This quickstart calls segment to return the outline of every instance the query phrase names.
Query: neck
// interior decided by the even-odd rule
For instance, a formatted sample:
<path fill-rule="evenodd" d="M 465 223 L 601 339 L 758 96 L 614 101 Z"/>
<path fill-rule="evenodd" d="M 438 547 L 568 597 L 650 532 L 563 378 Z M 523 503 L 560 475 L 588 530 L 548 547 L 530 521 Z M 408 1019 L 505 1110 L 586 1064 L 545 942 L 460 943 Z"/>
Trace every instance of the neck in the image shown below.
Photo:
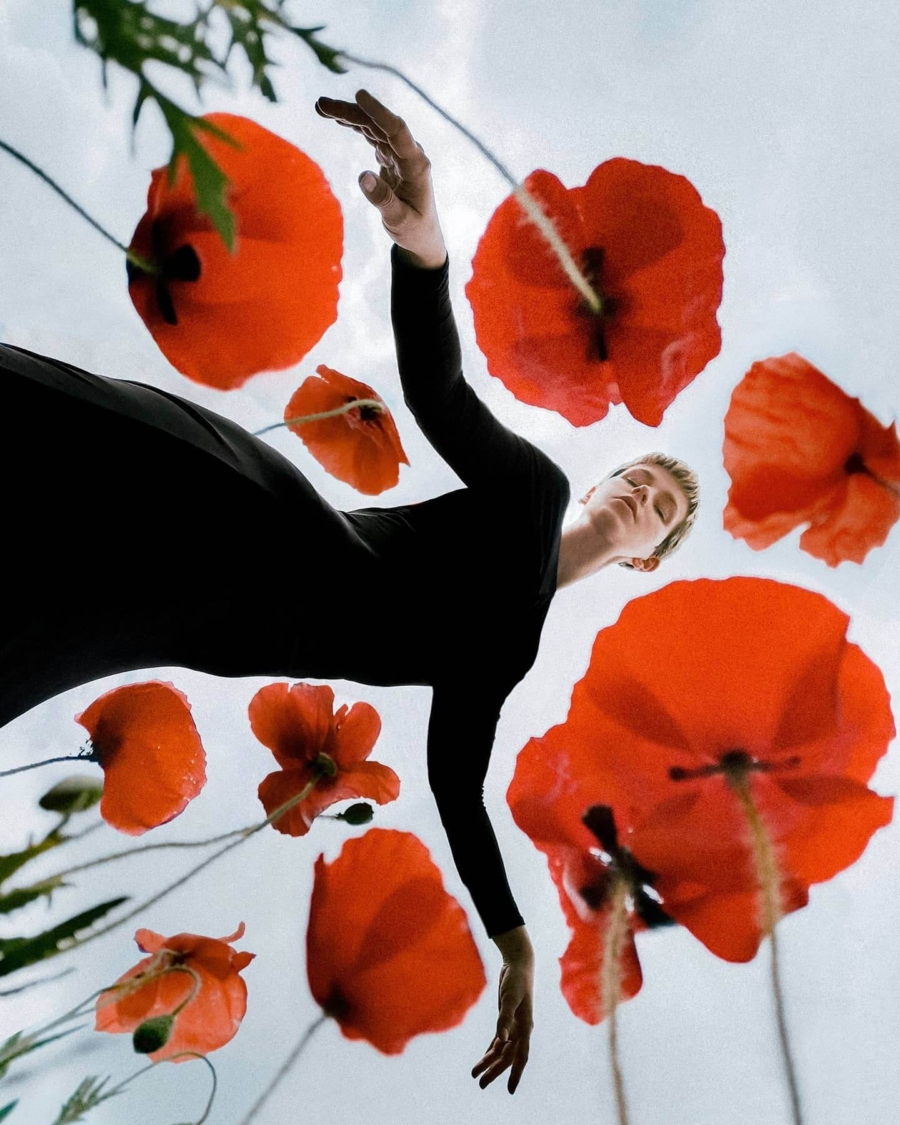
<path fill-rule="evenodd" d="M 616 551 L 614 543 L 610 537 L 584 517 L 562 530 L 557 575 L 557 590 L 625 558 Z"/>

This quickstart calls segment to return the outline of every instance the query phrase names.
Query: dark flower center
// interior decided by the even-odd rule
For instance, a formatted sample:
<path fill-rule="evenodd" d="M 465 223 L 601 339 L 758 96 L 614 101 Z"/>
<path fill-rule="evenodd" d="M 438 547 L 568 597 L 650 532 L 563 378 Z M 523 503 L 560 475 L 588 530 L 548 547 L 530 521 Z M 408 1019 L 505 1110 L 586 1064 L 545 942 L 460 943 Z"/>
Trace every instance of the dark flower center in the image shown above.
<path fill-rule="evenodd" d="M 350 1010 L 350 1004 L 338 985 L 334 985 L 331 990 L 327 999 L 323 1007 L 325 1014 L 339 1021 L 346 1018 L 349 1014 Z"/>
<path fill-rule="evenodd" d="M 798 767 L 802 761 L 798 755 L 780 759 L 757 759 L 742 749 L 730 749 L 721 754 L 717 763 L 712 763 L 691 769 L 678 766 L 671 767 L 668 772 L 671 780 L 678 781 L 708 777 L 719 774 L 724 775 L 728 780 L 737 781 L 743 780 L 750 772 L 775 772 Z"/>
<path fill-rule="evenodd" d="M 603 247 L 593 246 L 583 250 L 581 256 L 581 268 L 587 282 L 600 299 L 603 311 L 597 313 L 582 299 L 576 309 L 577 315 L 591 318 L 587 357 L 588 361 L 605 361 L 609 358 L 605 331 L 605 323 L 616 310 L 616 302 L 603 293 L 603 269 L 605 252 Z"/>
<path fill-rule="evenodd" d="M 165 253 L 165 232 L 161 219 L 155 219 L 151 228 L 151 235 L 153 251 L 151 259 L 158 267 L 160 271 L 156 276 L 155 294 L 162 317 L 167 324 L 178 325 L 178 320 L 168 285 L 171 280 L 188 281 L 197 281 L 201 274 L 200 259 L 192 246 L 186 243 L 177 248 L 173 253 Z M 145 272 L 132 261 L 126 260 L 126 271 L 129 285 Z"/>

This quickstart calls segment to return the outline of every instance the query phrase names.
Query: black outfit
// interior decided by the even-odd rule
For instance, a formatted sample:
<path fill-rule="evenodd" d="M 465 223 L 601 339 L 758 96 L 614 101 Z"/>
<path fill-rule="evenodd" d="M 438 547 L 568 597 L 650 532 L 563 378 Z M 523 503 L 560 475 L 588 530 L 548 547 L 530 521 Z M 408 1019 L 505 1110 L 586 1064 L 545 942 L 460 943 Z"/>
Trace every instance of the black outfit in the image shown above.
<path fill-rule="evenodd" d="M 391 312 L 404 397 L 424 434 L 467 486 L 417 504 L 339 511 L 332 508 L 286 458 L 230 421 L 175 395 L 137 382 L 108 379 L 11 345 L 0 344 L 0 382 L 4 411 L 0 458 L 5 508 L 7 584 L 0 611 L 0 726 L 65 689 L 114 673 L 146 667 L 182 666 L 217 675 L 340 678 L 376 685 L 420 684 L 434 687 L 428 734 L 428 774 L 457 867 L 490 936 L 522 924 L 483 803 L 482 789 L 501 705 L 535 661 L 544 618 L 555 592 L 561 525 L 570 490 L 564 474 L 545 454 L 498 422 L 463 379 L 459 340 L 449 297 L 449 263 L 436 270 L 415 270 L 393 248 Z"/>

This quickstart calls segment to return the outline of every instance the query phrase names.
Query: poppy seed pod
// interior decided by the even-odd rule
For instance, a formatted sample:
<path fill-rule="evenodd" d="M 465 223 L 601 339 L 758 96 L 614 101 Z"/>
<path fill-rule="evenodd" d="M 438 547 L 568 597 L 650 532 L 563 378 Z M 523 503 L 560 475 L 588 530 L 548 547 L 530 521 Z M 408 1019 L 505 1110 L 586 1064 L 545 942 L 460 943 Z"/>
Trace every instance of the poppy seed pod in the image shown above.
<path fill-rule="evenodd" d="M 135 1052 L 143 1054 L 149 1054 L 162 1048 L 169 1040 L 174 1024 L 174 1016 L 169 1014 L 151 1018 L 140 1024 L 133 1033 L 132 1040 Z"/>

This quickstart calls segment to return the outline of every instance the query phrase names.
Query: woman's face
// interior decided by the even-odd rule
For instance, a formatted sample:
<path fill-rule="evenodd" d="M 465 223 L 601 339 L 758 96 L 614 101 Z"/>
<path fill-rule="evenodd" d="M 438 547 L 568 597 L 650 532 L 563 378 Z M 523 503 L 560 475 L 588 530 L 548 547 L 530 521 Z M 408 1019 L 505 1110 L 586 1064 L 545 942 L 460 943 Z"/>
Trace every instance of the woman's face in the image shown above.
<path fill-rule="evenodd" d="M 593 487 L 582 500 L 584 507 L 582 518 L 586 518 L 613 543 L 615 553 L 629 559 L 648 559 L 654 550 L 686 517 L 688 508 L 687 498 L 675 478 L 664 467 L 653 464 L 641 464 L 629 467 Z"/>

